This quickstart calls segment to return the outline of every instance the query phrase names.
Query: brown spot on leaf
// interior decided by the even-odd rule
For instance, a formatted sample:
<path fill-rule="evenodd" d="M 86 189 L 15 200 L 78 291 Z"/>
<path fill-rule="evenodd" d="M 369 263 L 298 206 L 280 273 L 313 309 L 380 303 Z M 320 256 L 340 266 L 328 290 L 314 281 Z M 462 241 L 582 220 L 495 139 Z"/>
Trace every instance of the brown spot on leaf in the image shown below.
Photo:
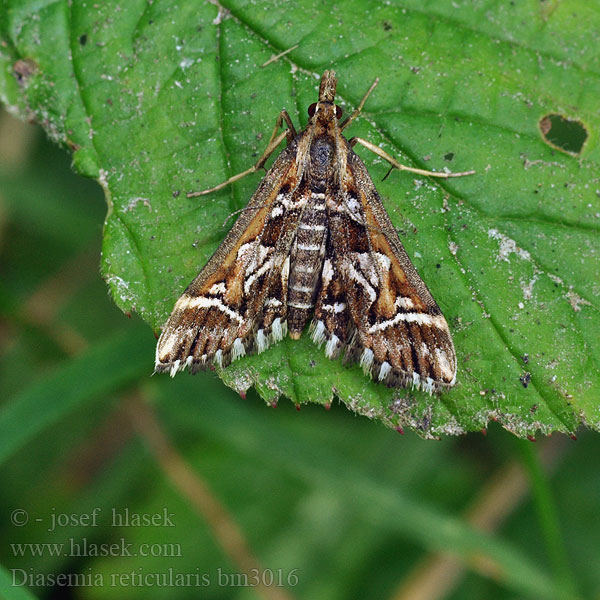
<path fill-rule="evenodd" d="M 34 60 L 30 59 L 19 59 L 14 63 L 13 68 L 13 73 L 19 84 L 22 86 L 26 85 L 28 80 L 31 76 L 37 72 L 38 66 Z"/>

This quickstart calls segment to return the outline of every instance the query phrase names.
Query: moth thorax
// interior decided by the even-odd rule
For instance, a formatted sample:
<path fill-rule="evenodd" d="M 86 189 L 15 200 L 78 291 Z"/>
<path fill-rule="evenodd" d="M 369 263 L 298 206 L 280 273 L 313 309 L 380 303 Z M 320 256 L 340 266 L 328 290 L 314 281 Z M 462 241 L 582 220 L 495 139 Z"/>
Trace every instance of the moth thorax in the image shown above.
<path fill-rule="evenodd" d="M 335 152 L 332 139 L 322 137 L 318 137 L 313 142 L 310 148 L 310 170 L 311 176 L 315 179 L 321 180 L 326 179 L 332 163 Z"/>

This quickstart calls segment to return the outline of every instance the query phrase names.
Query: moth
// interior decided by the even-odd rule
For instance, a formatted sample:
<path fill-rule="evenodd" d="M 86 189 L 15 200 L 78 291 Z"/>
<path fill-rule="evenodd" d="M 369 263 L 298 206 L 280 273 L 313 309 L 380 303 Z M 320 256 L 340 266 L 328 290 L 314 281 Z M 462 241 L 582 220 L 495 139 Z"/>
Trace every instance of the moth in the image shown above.
<path fill-rule="evenodd" d="M 252 168 L 209 190 L 187 194 L 191 197 L 210 193 L 262 167 L 285 137 L 287 144 L 264 177 L 250 201 L 218 249 L 176 303 L 157 343 L 155 371 L 175 374 L 186 367 L 192 372 L 212 366 L 222 367 L 251 352 L 262 352 L 288 335 L 297 340 L 309 324 L 309 334 L 318 346 L 324 345 L 326 357 L 359 362 L 366 374 L 389 386 L 415 386 L 431 393 L 454 385 L 457 367 L 455 350 L 447 322 L 431 294 L 411 262 L 393 226 L 363 162 L 352 148 L 357 142 L 389 161 L 394 168 L 442 178 L 473 173 L 434 173 L 401 165 L 385 152 L 362 138 L 346 139 L 342 132 L 357 116 L 377 83 L 376 79 L 356 110 L 342 122 L 342 110 L 334 104 L 337 81 L 334 71 L 327 70 L 321 78 L 318 101 L 308 107 L 309 120 L 305 130 L 297 132 L 286 110 L 280 113 L 266 151 Z M 285 121 L 287 130 L 278 132 Z"/>

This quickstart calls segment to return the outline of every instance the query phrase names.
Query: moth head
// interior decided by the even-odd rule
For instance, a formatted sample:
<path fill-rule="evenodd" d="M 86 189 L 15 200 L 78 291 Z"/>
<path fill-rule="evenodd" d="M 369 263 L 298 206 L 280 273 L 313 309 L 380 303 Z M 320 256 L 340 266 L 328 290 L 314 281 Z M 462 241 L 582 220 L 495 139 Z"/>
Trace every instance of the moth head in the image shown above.
<path fill-rule="evenodd" d="M 323 74 L 321 80 L 319 90 L 319 101 L 333 103 L 335 98 L 337 82 L 336 73 L 332 70 L 326 70 Z"/>
<path fill-rule="evenodd" d="M 317 111 L 317 107 L 319 103 L 318 102 L 316 103 L 312 103 L 308 108 L 308 113 L 309 117 L 313 117 Z M 339 106 L 338 105 L 334 105 L 335 109 L 335 115 L 338 120 L 342 117 L 343 113 L 343 109 Z"/>

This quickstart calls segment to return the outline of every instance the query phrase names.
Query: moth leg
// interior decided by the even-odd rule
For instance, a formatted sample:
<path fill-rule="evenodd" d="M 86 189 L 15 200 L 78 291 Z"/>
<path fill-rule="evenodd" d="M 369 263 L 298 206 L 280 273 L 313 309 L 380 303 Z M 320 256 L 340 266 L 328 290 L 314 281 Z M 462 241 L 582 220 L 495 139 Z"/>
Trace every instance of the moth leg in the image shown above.
<path fill-rule="evenodd" d="M 340 125 L 340 130 L 345 129 L 360 113 L 367 99 L 379 82 L 379 78 L 376 78 L 361 100 L 358 106 Z"/>
<path fill-rule="evenodd" d="M 285 109 L 279 113 L 274 129 L 269 142 L 268 147 L 277 138 L 277 134 L 283 123 L 285 120 L 288 130 L 285 132 L 289 139 L 296 137 L 297 133 L 295 129 L 294 125 L 289 115 Z M 266 161 L 266 157 L 264 160 Z"/>
<path fill-rule="evenodd" d="M 231 177 L 220 184 L 211 188 L 197 192 L 190 192 L 186 194 L 188 198 L 202 196 L 217 191 L 238 180 L 262 168 L 271 155 L 285 138 L 289 141 L 295 137 L 297 133 L 289 115 L 286 110 L 282 110 L 278 117 L 272 134 L 265 150 L 259 159 L 253 166 L 246 170 Z M 284 121 L 287 126 L 285 131 L 278 133 Z"/>
<path fill-rule="evenodd" d="M 354 137 L 349 140 L 349 143 L 353 146 L 357 143 L 359 143 L 387 161 L 395 168 L 402 171 L 406 171 L 422 175 L 441 178 L 447 178 L 465 176 L 475 174 L 474 170 L 456 173 L 435 172 L 424 170 L 403 165 L 397 161 L 383 150 L 370 142 L 359 137 Z"/>

